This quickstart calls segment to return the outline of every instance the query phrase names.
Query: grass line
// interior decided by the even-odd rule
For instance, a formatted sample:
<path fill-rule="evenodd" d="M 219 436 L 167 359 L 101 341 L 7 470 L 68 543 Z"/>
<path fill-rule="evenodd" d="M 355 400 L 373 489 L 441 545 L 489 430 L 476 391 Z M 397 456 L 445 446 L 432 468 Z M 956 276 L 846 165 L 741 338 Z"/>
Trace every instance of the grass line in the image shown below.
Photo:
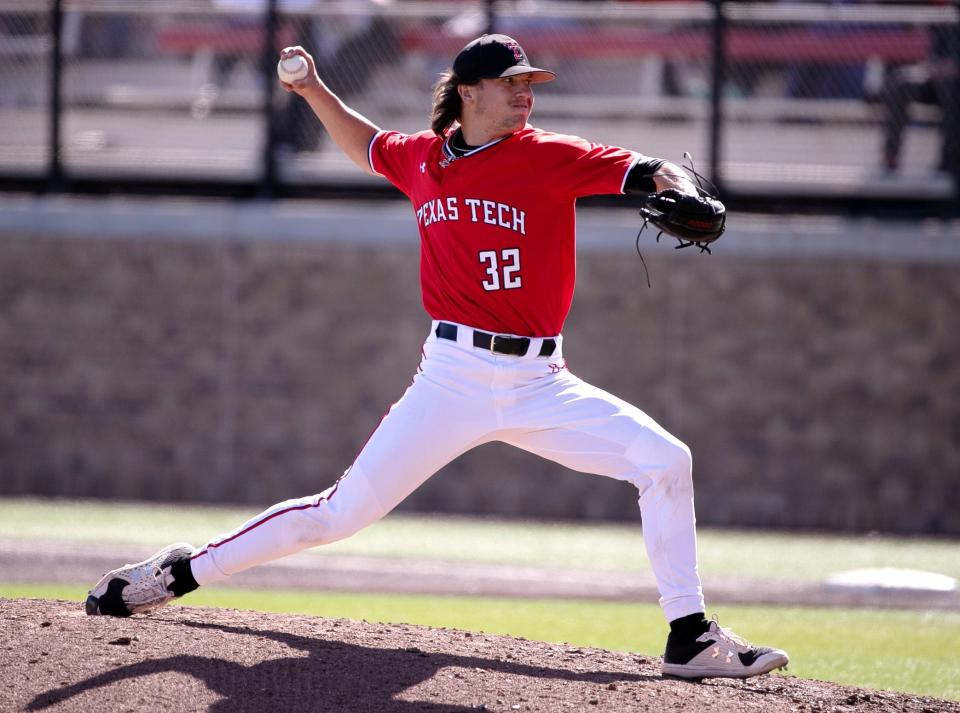
<path fill-rule="evenodd" d="M 314 551 L 322 554 L 463 561 L 650 573 L 639 525 L 525 522 L 478 518 L 394 514 L 346 540 Z M 719 530 L 701 528 L 698 534 L 701 573 L 705 579 L 737 577 L 789 581 L 820 581 L 839 571 L 871 567 L 899 567 L 937 572 L 960 580 L 960 562 L 955 541 L 928 539 Z M 184 539 L 197 545 L 238 526 L 257 513 L 257 509 L 89 501 L 85 500 L 0 499 L 0 538 L 89 541 L 99 543 L 124 542 L 159 546 Z"/>

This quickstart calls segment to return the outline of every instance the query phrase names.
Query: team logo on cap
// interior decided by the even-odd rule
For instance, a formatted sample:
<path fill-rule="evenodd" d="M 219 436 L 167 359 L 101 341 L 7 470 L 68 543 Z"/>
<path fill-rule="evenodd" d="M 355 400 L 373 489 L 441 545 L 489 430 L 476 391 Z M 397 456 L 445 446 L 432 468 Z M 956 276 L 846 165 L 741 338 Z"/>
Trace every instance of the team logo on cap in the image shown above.
<path fill-rule="evenodd" d="M 507 48 L 511 50 L 515 58 L 518 63 L 523 63 L 527 61 L 524 55 L 523 51 L 520 46 L 516 41 L 511 41 L 503 43 Z"/>

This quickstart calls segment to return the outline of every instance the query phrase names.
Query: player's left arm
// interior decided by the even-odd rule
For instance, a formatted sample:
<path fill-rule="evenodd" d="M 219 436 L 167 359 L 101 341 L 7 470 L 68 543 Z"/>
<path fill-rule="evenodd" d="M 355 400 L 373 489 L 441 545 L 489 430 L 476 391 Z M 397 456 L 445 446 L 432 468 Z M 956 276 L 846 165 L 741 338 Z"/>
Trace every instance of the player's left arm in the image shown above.
<path fill-rule="evenodd" d="M 575 136 L 541 132 L 530 136 L 531 145 L 537 147 L 536 166 L 542 175 L 550 176 L 553 184 L 575 198 L 591 195 L 629 194 L 634 193 L 645 195 L 672 188 L 684 194 L 699 195 L 696 187 L 680 166 L 661 158 L 651 157 L 630 149 L 593 143 Z"/>
<path fill-rule="evenodd" d="M 678 166 L 668 161 L 664 161 L 652 176 L 655 187 L 655 191 L 659 191 L 669 188 L 673 188 L 678 190 L 683 193 L 697 195 L 697 190 L 695 185 L 683 170 Z"/>
<path fill-rule="evenodd" d="M 669 188 L 673 188 L 683 193 L 696 195 L 697 191 L 693 182 L 679 166 L 663 159 L 641 156 L 630 169 L 624 182 L 624 193 L 652 193 Z"/>

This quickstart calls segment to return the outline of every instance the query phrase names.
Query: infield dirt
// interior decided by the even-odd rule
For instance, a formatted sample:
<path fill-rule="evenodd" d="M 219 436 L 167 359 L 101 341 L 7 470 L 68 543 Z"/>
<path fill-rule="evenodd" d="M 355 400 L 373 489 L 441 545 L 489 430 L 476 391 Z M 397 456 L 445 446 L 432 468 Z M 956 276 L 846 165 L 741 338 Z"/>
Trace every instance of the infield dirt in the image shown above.
<path fill-rule="evenodd" d="M 891 692 L 880 692 L 773 674 L 744 681 L 712 680 L 701 683 L 661 678 L 659 658 L 453 630 L 230 610 L 169 607 L 152 615 L 120 619 L 86 616 L 78 602 L 0 599 L 0 664 L 4 673 L 0 688 L 0 711 L 215 711 L 219 712 L 314 711 L 353 713 L 452 713 L 462 711 L 690 711 L 731 711 L 837 713 L 868 711 L 920 713 L 960 712 L 960 703 Z"/>

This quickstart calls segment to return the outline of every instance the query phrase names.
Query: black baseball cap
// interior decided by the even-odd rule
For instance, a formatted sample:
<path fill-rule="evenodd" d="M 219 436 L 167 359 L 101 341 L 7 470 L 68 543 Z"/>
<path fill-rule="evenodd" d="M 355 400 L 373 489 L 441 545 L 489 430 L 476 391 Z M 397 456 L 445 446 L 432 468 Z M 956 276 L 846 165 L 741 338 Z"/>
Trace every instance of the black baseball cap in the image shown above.
<path fill-rule="evenodd" d="M 480 79 L 508 77 L 523 74 L 531 74 L 530 80 L 535 83 L 552 81 L 556 76 L 554 72 L 530 66 L 527 56 L 517 41 L 507 35 L 499 34 L 486 34 L 467 44 L 457 55 L 453 64 L 454 75 L 461 80 L 471 83 Z"/>

